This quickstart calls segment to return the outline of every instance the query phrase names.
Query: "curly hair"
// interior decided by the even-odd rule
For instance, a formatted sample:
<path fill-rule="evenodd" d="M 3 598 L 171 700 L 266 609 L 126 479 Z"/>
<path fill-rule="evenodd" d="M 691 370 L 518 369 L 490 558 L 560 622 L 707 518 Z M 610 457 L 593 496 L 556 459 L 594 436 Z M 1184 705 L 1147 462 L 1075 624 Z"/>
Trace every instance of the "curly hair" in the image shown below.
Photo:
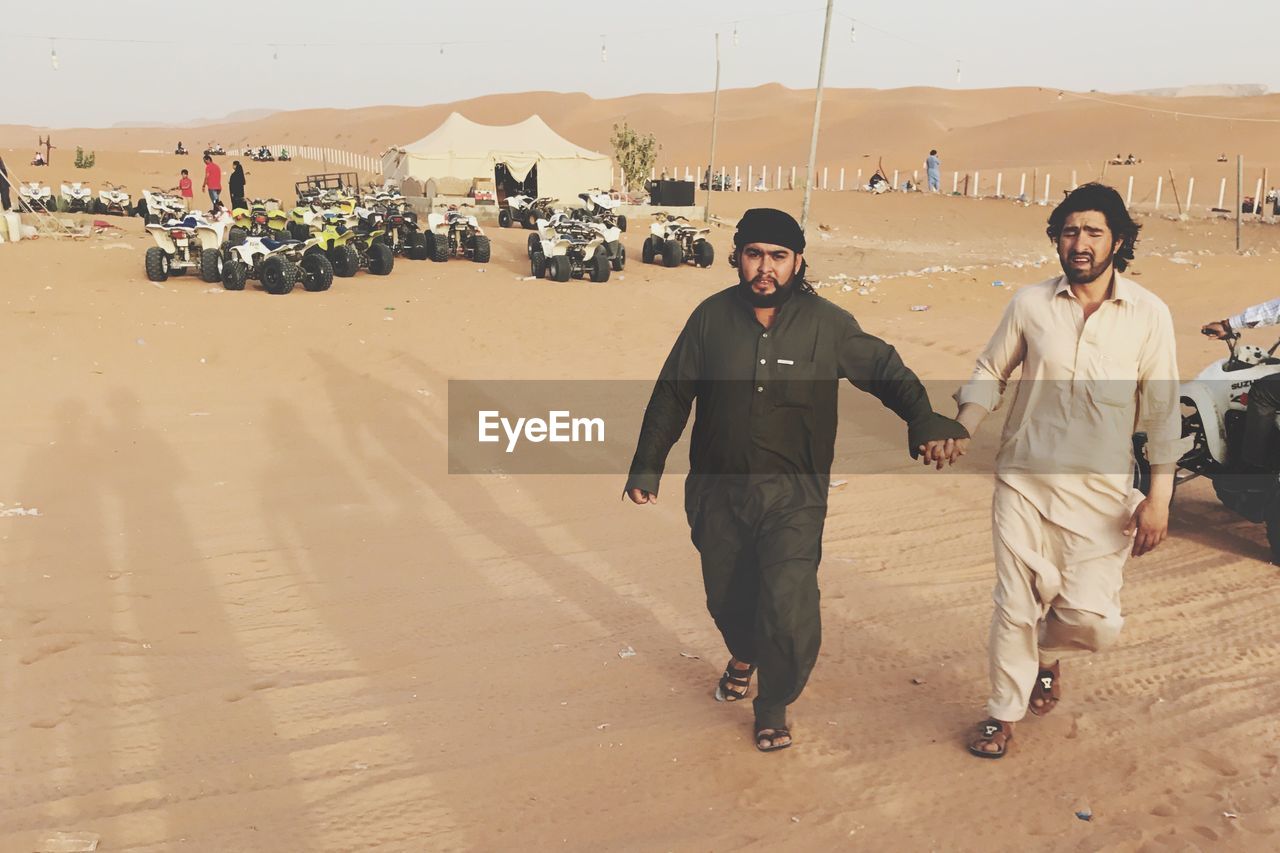
<path fill-rule="evenodd" d="M 1050 214 L 1046 233 L 1052 243 L 1057 243 L 1067 218 L 1070 214 L 1085 211 L 1097 211 L 1103 214 L 1114 239 L 1120 241 L 1121 245 L 1115 254 L 1114 263 L 1117 270 L 1123 272 L 1134 259 L 1134 250 L 1141 227 L 1130 215 L 1120 194 L 1112 187 L 1100 183 L 1092 182 L 1080 186 L 1071 192 Z"/>

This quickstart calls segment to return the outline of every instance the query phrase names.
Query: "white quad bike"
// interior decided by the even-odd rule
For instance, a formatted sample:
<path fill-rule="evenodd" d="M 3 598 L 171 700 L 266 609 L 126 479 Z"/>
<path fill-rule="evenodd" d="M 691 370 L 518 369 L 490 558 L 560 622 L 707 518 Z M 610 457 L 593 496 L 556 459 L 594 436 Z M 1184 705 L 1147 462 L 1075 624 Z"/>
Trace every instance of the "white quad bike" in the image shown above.
<path fill-rule="evenodd" d="M 19 184 L 18 196 L 21 207 L 25 210 L 51 212 L 56 211 L 56 204 L 53 197 L 51 188 L 36 181 L 24 181 Z"/>
<path fill-rule="evenodd" d="M 158 189 L 145 189 L 139 207 L 147 225 L 159 224 L 174 219 L 183 220 L 187 215 L 187 207 L 183 198 Z"/>
<path fill-rule="evenodd" d="M 1225 338 L 1229 355 L 1210 364 L 1193 380 L 1181 384 L 1183 437 L 1193 437 L 1193 447 L 1178 461 L 1174 487 L 1199 476 L 1209 479 L 1223 505 L 1252 522 L 1265 524 L 1273 562 L 1280 565 L 1280 475 L 1242 474 L 1238 462 L 1242 451 L 1248 394 L 1253 383 L 1263 377 L 1280 372 L 1280 359 L 1273 355 L 1280 345 L 1280 339 L 1267 352 L 1254 345 L 1237 346 L 1239 334 Z M 1145 493 L 1149 488 L 1150 468 L 1140 451 L 1146 437 L 1140 434 L 1134 438 L 1138 463 L 1134 484 Z"/>
<path fill-rule="evenodd" d="M 241 244 L 227 248 L 228 259 L 223 270 L 222 284 L 226 290 L 244 290 L 248 279 L 260 280 L 265 292 L 274 295 L 289 294 L 300 281 L 307 292 L 317 292 L 329 290 L 335 273 L 332 264 L 319 245 L 320 239 L 314 236 L 306 241 L 289 240 L 279 241 L 265 237 L 248 237 Z"/>
<path fill-rule="evenodd" d="M 430 213 L 427 217 L 426 229 L 423 235 L 424 257 L 440 262 L 456 256 L 472 260 L 478 263 L 488 263 L 491 258 L 491 243 L 478 224 L 476 217 L 462 212 L 453 206 L 443 213 Z"/>
<path fill-rule="evenodd" d="M 673 216 L 664 212 L 656 212 L 655 220 L 650 227 L 650 233 L 642 247 L 642 259 L 644 263 L 656 263 L 656 258 L 661 255 L 664 266 L 675 267 L 689 261 L 703 268 L 710 267 L 714 261 L 714 249 L 708 238 L 711 228 L 692 226 L 684 216 Z"/>
<path fill-rule="evenodd" d="M 535 253 L 543 251 L 542 245 L 543 241 L 549 239 L 550 232 L 566 227 L 587 228 L 597 232 L 603 239 L 610 266 L 613 271 L 621 271 L 625 268 L 626 258 L 625 248 L 621 241 L 620 229 L 616 225 L 610 226 L 594 218 L 575 217 L 562 211 L 558 211 L 549 218 L 538 220 L 536 233 L 529 236 L 527 250 L 530 260 Z M 567 226 L 560 226 L 565 222 L 571 223 Z"/>
<path fill-rule="evenodd" d="M 538 219 L 549 219 L 554 212 L 553 207 L 557 200 L 553 198 L 541 197 L 534 199 L 526 195 L 516 195 L 506 197 L 506 206 L 499 210 L 498 220 L 500 227 L 511 227 L 515 222 L 531 230 L 536 228 Z"/>
<path fill-rule="evenodd" d="M 93 212 L 93 198 L 91 189 L 88 182 L 74 181 L 61 183 L 61 198 L 59 204 L 59 209 L 64 212 Z"/>
<path fill-rule="evenodd" d="M 135 214 L 130 194 L 121 187 L 108 183 L 105 188 L 99 191 L 98 198 L 94 204 L 93 212 L 97 214 L 107 214 L 131 217 Z"/>
<path fill-rule="evenodd" d="M 182 276 L 189 270 L 197 270 L 204 282 L 213 283 L 221 281 L 224 267 L 222 248 L 232 224 L 230 220 L 211 221 L 198 212 L 181 219 L 171 219 L 162 224 L 154 223 L 146 225 L 146 229 L 157 245 L 147 248 L 144 261 L 147 276 L 150 281 L 162 282 L 171 276 Z"/>
<path fill-rule="evenodd" d="M 556 214 L 552 220 L 539 220 L 537 226 L 539 231 L 537 248 L 530 240 L 530 274 L 536 278 L 545 277 L 552 281 L 566 282 L 573 278 L 589 277 L 592 282 L 601 283 L 609 280 L 611 263 L 604 239 L 598 230 L 561 214 Z"/>
<path fill-rule="evenodd" d="M 616 209 L 623 205 L 622 200 L 615 198 L 607 191 L 594 188 L 577 196 L 585 203 L 583 207 L 574 211 L 575 218 L 600 221 L 625 233 L 627 229 L 627 220 L 625 215 L 616 213 Z"/>

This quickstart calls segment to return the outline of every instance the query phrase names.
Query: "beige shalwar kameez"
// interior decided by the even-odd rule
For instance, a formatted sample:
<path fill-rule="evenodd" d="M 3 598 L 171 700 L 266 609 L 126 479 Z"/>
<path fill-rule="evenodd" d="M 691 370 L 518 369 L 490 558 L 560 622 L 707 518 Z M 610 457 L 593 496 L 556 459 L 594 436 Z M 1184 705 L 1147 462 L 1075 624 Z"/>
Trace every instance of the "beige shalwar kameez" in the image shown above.
<path fill-rule="evenodd" d="M 1132 433 L 1147 433 L 1147 458 L 1153 465 L 1175 462 L 1183 452 L 1174 335 L 1170 311 L 1159 298 L 1118 272 L 1108 297 L 1087 320 L 1064 275 L 1018 290 L 967 383 L 956 395 L 959 403 L 975 403 L 990 412 L 1000 408 L 1011 372 L 1022 366 L 997 455 L 992 532 L 997 576 L 989 649 L 992 692 L 987 711 L 996 719 L 1014 723 L 1024 717 L 1043 655 L 1049 664 L 1059 650 L 1096 650 L 1115 640 L 1123 623 L 1119 596 L 1123 567 L 1134 541 L 1122 531 L 1144 496 L 1133 488 Z"/>

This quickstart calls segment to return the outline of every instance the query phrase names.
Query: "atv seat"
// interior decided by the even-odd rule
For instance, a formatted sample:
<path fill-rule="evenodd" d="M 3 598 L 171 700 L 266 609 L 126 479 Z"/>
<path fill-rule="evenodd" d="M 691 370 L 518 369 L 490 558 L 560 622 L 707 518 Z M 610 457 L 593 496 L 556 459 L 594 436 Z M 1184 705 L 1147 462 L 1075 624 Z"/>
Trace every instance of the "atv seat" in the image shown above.
<path fill-rule="evenodd" d="M 262 238 L 262 246 L 269 251 L 273 251 L 287 245 L 299 242 L 295 240 L 277 240 L 269 238 Z"/>

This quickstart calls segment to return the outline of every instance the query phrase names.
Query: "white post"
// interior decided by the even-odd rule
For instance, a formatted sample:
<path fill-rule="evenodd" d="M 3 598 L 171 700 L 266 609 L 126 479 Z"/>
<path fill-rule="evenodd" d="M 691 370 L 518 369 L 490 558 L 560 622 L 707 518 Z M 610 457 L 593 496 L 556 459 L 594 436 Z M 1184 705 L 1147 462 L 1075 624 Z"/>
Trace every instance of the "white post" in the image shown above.
<path fill-rule="evenodd" d="M 1044 192 L 1042 203 L 1042 205 L 1047 205 L 1049 200 L 1051 180 L 1050 181 L 1051 176 L 1046 173 Z"/>
<path fill-rule="evenodd" d="M 1263 200 L 1262 196 L 1263 186 L 1262 179 L 1259 178 L 1256 185 L 1254 199 L 1254 215 L 1260 218 L 1262 209 Z"/>
<path fill-rule="evenodd" d="M 1131 174 L 1128 179 L 1128 183 L 1126 197 L 1126 207 L 1131 207 L 1134 181 L 1134 176 Z"/>
<path fill-rule="evenodd" d="M 825 191 L 827 188 L 828 169 L 825 166 L 822 173 L 822 189 Z"/>
<path fill-rule="evenodd" d="M 775 179 L 775 190 L 781 190 L 782 188 L 781 178 L 782 174 L 782 168 L 779 164 L 776 168 Z"/>
<path fill-rule="evenodd" d="M 997 176 L 997 179 L 995 195 L 998 198 L 1002 197 L 1002 179 L 1003 175 L 1001 171 Z"/>
<path fill-rule="evenodd" d="M 973 190 L 972 194 L 975 198 L 979 197 L 979 189 L 980 173 L 975 170 L 974 175 Z"/>
<path fill-rule="evenodd" d="M 796 184 L 796 168 L 794 165 L 791 167 L 790 180 L 790 188 L 794 189 Z"/>
<path fill-rule="evenodd" d="M 899 170 L 895 169 L 894 173 L 893 182 L 890 188 L 894 191 L 897 191 L 899 188 Z"/>
<path fill-rule="evenodd" d="M 1162 193 L 1163 177 L 1162 175 L 1158 177 L 1157 186 L 1155 196 L 1154 210 L 1159 210 Z"/>
<path fill-rule="evenodd" d="M 845 188 L 845 168 L 841 167 L 839 175 L 839 190 L 844 192 Z"/>
<path fill-rule="evenodd" d="M 862 178 L 863 170 L 859 169 L 857 173 L 857 186 L 859 190 L 863 187 Z"/>
<path fill-rule="evenodd" d="M 761 168 L 760 177 L 760 182 L 762 189 L 767 190 L 767 166 L 762 164 Z"/>
<path fill-rule="evenodd" d="M 1220 182 L 1220 191 L 1218 201 L 1216 207 L 1222 209 L 1225 199 L 1226 178 L 1224 176 Z"/>
<path fill-rule="evenodd" d="M 1078 186 L 1077 179 L 1077 172 L 1073 168 L 1072 172 L 1071 185 L 1071 190 L 1075 190 Z"/>
<path fill-rule="evenodd" d="M 650 180 L 656 179 L 656 166 L 652 166 L 650 172 Z"/>
<path fill-rule="evenodd" d="M 1023 197 L 1025 195 L 1026 187 L 1026 175 L 1024 171 L 1021 175 L 1020 182 L 1019 197 Z"/>
<path fill-rule="evenodd" d="M 739 167 L 735 165 L 734 174 L 734 190 L 736 191 L 740 189 L 739 171 Z"/>
<path fill-rule="evenodd" d="M 1187 215 L 1189 215 L 1191 210 L 1192 198 L 1194 187 L 1194 176 L 1189 179 L 1186 202 L 1184 210 Z"/>
<path fill-rule="evenodd" d="M 725 180 L 726 176 L 726 167 L 722 165 L 720 172 L 720 180 L 721 192 L 726 190 Z"/>
<path fill-rule="evenodd" d="M 953 189 L 952 191 L 954 195 L 958 190 L 958 171 L 953 171 Z"/>
<path fill-rule="evenodd" d="M 750 164 L 748 167 L 748 191 L 754 191 L 755 187 L 753 179 L 753 168 Z"/>
<path fill-rule="evenodd" d="M 912 181 L 913 187 L 918 187 L 919 183 L 918 170 L 913 170 L 913 176 Z"/>

